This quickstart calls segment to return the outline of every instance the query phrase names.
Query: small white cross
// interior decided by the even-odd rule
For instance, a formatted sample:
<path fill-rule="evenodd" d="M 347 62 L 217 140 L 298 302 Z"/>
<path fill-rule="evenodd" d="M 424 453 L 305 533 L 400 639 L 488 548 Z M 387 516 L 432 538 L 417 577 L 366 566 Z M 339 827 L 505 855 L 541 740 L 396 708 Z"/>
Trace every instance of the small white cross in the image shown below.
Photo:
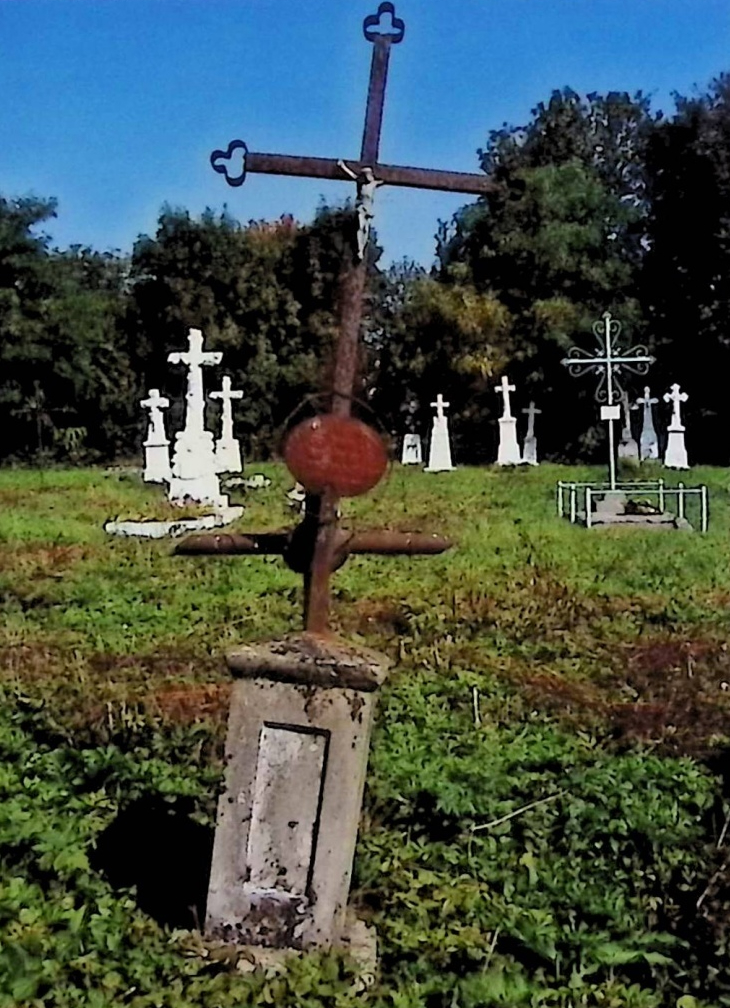
<path fill-rule="evenodd" d="M 673 411 L 670 426 L 674 426 L 681 427 L 680 403 L 687 401 L 688 397 L 686 393 L 680 392 L 680 388 L 679 384 L 675 383 L 671 386 L 671 391 L 664 394 L 663 398 L 665 402 L 672 402 L 673 406 Z"/>
<path fill-rule="evenodd" d="M 243 390 L 231 390 L 231 379 L 229 375 L 225 375 L 222 380 L 222 390 L 210 393 L 210 399 L 221 399 L 222 411 L 222 440 L 233 440 L 232 401 L 242 399 L 243 395 Z"/>
<path fill-rule="evenodd" d="M 151 411 L 156 410 L 161 410 L 166 409 L 169 405 L 169 399 L 161 396 L 159 390 L 155 388 L 148 391 L 148 398 L 140 401 L 142 407 Z"/>
<path fill-rule="evenodd" d="M 643 405 L 647 409 L 652 405 L 657 403 L 658 399 L 650 396 L 650 389 L 647 385 L 644 388 L 644 396 L 637 398 L 636 403 Z"/>
<path fill-rule="evenodd" d="M 430 405 L 437 410 L 437 417 L 441 419 L 445 417 L 444 409 L 450 406 L 449 402 L 444 401 L 442 394 L 440 393 L 436 396 L 436 401 L 431 403 Z"/>
<path fill-rule="evenodd" d="M 529 438 L 534 437 L 534 423 L 536 415 L 541 414 L 541 410 L 536 408 L 534 401 L 530 401 L 528 408 L 522 410 L 522 414 L 527 414 L 528 422 L 527 437 Z"/>
<path fill-rule="evenodd" d="M 512 418 L 509 393 L 516 390 L 516 385 L 510 385 L 507 377 L 503 375 L 500 385 L 495 386 L 495 391 L 503 396 L 503 418 Z"/>

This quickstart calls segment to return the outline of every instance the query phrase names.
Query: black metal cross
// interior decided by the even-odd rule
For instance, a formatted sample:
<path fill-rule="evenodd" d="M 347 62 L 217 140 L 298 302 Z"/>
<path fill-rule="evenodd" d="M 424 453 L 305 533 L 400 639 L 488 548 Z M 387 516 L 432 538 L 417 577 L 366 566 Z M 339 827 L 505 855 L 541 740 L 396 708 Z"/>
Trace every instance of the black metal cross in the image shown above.
<path fill-rule="evenodd" d="M 482 195 L 496 188 L 496 184 L 485 175 L 381 164 L 378 160 L 386 82 L 391 47 L 403 40 L 405 26 L 391 2 L 381 2 L 376 13 L 364 19 L 363 29 L 366 40 L 374 44 L 360 158 L 354 161 L 251 152 L 242 140 L 233 140 L 225 151 L 216 149 L 211 155 L 212 166 L 233 186 L 241 186 L 249 172 L 351 181 L 357 183 L 356 217 L 357 227 L 345 254 L 340 279 L 339 316 L 340 333 L 335 356 L 330 412 L 341 417 L 349 417 L 358 365 L 363 296 L 366 282 L 366 254 L 375 191 L 381 184 Z M 197 536 L 179 545 L 177 553 L 281 553 L 292 568 L 305 575 L 305 628 L 313 632 L 328 631 L 330 575 L 350 552 L 441 552 L 451 544 L 438 536 L 415 536 L 407 533 L 373 532 L 352 536 L 338 526 L 337 495 L 330 489 L 318 494 L 307 494 L 305 518 L 297 529 L 287 533 L 266 533 L 249 536 Z M 233 176 L 230 171 L 231 161 L 237 153 L 241 155 L 241 171 Z"/>

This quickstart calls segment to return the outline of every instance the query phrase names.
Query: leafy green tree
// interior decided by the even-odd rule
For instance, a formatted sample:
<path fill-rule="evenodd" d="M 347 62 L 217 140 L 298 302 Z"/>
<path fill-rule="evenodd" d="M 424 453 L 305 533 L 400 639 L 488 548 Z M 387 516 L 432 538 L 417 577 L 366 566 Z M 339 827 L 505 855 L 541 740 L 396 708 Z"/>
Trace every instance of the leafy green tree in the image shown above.
<path fill-rule="evenodd" d="M 648 153 L 647 163 L 651 181 L 650 248 L 645 262 L 643 298 L 651 314 L 658 358 L 656 373 L 663 386 L 678 380 L 690 397 L 687 406 L 688 447 L 694 460 L 728 464 L 726 375 L 730 372 L 730 192 L 730 75 L 724 74 L 710 84 L 707 92 L 689 99 L 677 96 L 677 115 L 656 129 Z"/>
<path fill-rule="evenodd" d="M 3 456 L 17 457 L 37 453 L 81 456 L 85 450 L 108 455 L 123 449 L 130 422 L 129 393 L 134 384 L 125 350 L 121 321 L 124 301 L 123 284 L 124 264 L 117 258 L 77 247 L 62 253 L 50 250 L 48 236 L 34 230 L 55 215 L 55 201 L 30 198 L 11 200 L 0 198 L 0 416 L 5 423 Z"/>
<path fill-rule="evenodd" d="M 482 167 L 498 182 L 497 189 L 458 213 L 450 227 L 441 226 L 439 249 L 440 279 L 446 283 L 469 281 L 478 290 L 497 299 L 510 315 L 513 351 L 509 364 L 509 376 L 519 382 L 523 399 L 542 399 L 547 393 L 558 407 L 541 417 L 541 448 L 557 456 L 591 449 L 600 438 L 591 387 L 573 382 L 559 362 L 572 343 L 591 346 L 590 324 L 608 309 L 623 322 L 627 339 L 646 335 L 639 300 L 639 272 L 646 243 L 647 189 L 643 158 L 654 122 L 642 95 L 590 95 L 584 100 L 567 88 L 533 110 L 533 120 L 524 128 L 505 127 L 491 134 L 488 147 L 480 153 Z M 575 409 L 565 410 L 564 402 L 575 403 Z"/>

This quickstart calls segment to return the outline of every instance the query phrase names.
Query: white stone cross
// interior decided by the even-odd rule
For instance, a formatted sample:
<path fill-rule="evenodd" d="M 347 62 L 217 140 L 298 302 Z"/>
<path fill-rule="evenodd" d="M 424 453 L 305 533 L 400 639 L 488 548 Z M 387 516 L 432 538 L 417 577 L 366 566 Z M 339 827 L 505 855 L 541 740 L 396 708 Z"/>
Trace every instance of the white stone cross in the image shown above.
<path fill-rule="evenodd" d="M 624 350 L 616 344 L 615 339 L 621 332 L 621 323 L 612 317 L 607 310 L 593 325 L 593 331 L 598 340 L 599 347 L 598 351 L 583 351 L 578 347 L 572 347 L 561 363 L 568 367 L 571 376 L 579 376 L 592 371 L 600 376 L 596 397 L 599 403 L 604 403 L 601 413 L 608 423 L 609 447 L 609 481 L 611 489 L 616 488 L 616 467 L 614 443 L 614 421 L 620 418 L 620 407 L 614 404 L 615 392 L 621 392 L 618 379 L 623 368 L 637 374 L 646 374 L 649 366 L 655 360 L 642 345 Z"/>
<path fill-rule="evenodd" d="M 530 438 L 534 437 L 534 426 L 535 416 L 541 414 L 541 410 L 536 408 L 535 403 L 531 401 L 527 409 L 522 409 L 522 413 L 527 414 L 528 420 L 528 425 L 526 437 Z"/>
<path fill-rule="evenodd" d="M 243 398 L 243 390 L 231 390 L 231 379 L 229 375 L 225 375 L 222 380 L 222 390 L 210 393 L 210 399 L 220 399 L 222 408 L 222 423 L 221 440 L 226 441 L 233 440 L 233 429 L 232 406 L 233 400 L 239 400 Z"/>
<path fill-rule="evenodd" d="M 682 427 L 680 409 L 680 404 L 688 400 L 688 394 L 681 392 L 679 384 L 675 383 L 671 386 L 671 391 L 664 394 L 663 398 L 665 402 L 672 402 L 673 410 L 670 424 L 670 428 L 681 429 Z"/>
<path fill-rule="evenodd" d="M 444 401 L 442 394 L 440 392 L 435 399 L 437 400 L 429 405 L 437 410 L 436 416 L 440 419 L 445 417 L 445 413 L 444 410 L 450 406 L 449 402 Z"/>
<path fill-rule="evenodd" d="M 650 387 L 646 386 L 644 388 L 644 393 L 643 397 L 638 397 L 636 402 L 641 405 L 646 409 L 652 405 L 656 404 L 659 400 L 655 397 L 651 397 L 650 392 Z"/>
<path fill-rule="evenodd" d="M 503 396 L 503 418 L 507 419 L 512 417 L 510 401 L 510 393 L 516 390 L 516 385 L 510 385 L 507 377 L 503 375 L 500 385 L 495 386 L 495 391 Z"/>
<path fill-rule="evenodd" d="M 198 432 L 204 430 L 204 419 L 205 403 L 203 387 L 202 367 L 218 364 L 222 361 L 222 352 L 204 352 L 203 347 L 203 335 L 201 330 L 196 328 L 190 328 L 188 338 L 189 347 L 187 352 L 176 352 L 168 354 L 168 361 L 173 364 L 184 364 L 188 366 L 188 383 L 186 395 L 187 408 L 186 412 L 185 427 L 188 432 Z"/>
<path fill-rule="evenodd" d="M 150 412 L 150 421 L 147 436 L 147 444 L 168 444 L 164 424 L 163 410 L 169 407 L 169 399 L 160 396 L 159 389 L 149 389 L 148 398 L 140 401 L 140 405 Z"/>

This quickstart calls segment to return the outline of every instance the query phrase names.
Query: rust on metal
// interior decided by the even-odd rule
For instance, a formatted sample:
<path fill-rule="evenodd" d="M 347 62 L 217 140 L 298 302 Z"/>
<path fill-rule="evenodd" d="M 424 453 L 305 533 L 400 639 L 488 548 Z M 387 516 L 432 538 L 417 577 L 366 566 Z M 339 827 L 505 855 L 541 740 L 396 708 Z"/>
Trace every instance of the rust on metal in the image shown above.
<path fill-rule="evenodd" d="M 380 184 L 481 195 L 497 190 L 497 184 L 487 175 L 384 164 L 378 162 L 385 94 L 391 47 L 404 39 L 405 26 L 390 0 L 382 0 L 375 14 L 364 18 L 363 33 L 373 49 L 360 157 L 357 161 L 250 152 L 242 140 L 233 140 L 226 149 L 212 152 L 211 165 L 233 186 L 242 185 L 248 172 L 357 182 L 357 241 L 347 243 L 339 284 L 339 340 L 336 346 L 329 412 L 342 419 L 350 416 L 360 360 L 360 334 L 367 265 L 367 245 L 374 191 Z M 449 548 L 450 542 L 443 537 L 390 531 L 350 532 L 338 526 L 337 488 L 347 482 L 338 481 L 306 494 L 304 520 L 291 532 L 253 533 L 242 536 L 205 535 L 190 537 L 177 547 L 178 553 L 259 554 L 268 553 L 281 554 L 290 567 L 304 576 L 305 630 L 319 634 L 328 631 L 330 576 L 351 553 L 434 554 Z M 358 458 L 352 457 L 353 487 L 357 481 Z M 240 154 L 240 169 L 234 175 L 233 160 Z"/>
<path fill-rule="evenodd" d="M 480 195 L 497 190 L 499 185 L 488 176 L 482 174 L 373 163 L 363 159 L 347 161 L 348 166 L 358 175 L 364 167 L 373 167 L 375 177 L 386 184 L 394 186 L 450 191 L 468 194 Z M 245 159 L 247 173 L 271 174 L 348 181 L 336 159 L 248 152 Z"/>
<path fill-rule="evenodd" d="M 335 539 L 337 548 L 349 554 L 410 555 L 433 555 L 442 553 L 451 547 L 451 541 L 441 535 L 376 529 L 356 531 L 338 528 Z M 199 534 L 187 537 L 176 547 L 175 552 L 180 555 L 280 555 L 286 557 L 297 530 L 282 530 L 278 532 L 235 534 Z"/>

